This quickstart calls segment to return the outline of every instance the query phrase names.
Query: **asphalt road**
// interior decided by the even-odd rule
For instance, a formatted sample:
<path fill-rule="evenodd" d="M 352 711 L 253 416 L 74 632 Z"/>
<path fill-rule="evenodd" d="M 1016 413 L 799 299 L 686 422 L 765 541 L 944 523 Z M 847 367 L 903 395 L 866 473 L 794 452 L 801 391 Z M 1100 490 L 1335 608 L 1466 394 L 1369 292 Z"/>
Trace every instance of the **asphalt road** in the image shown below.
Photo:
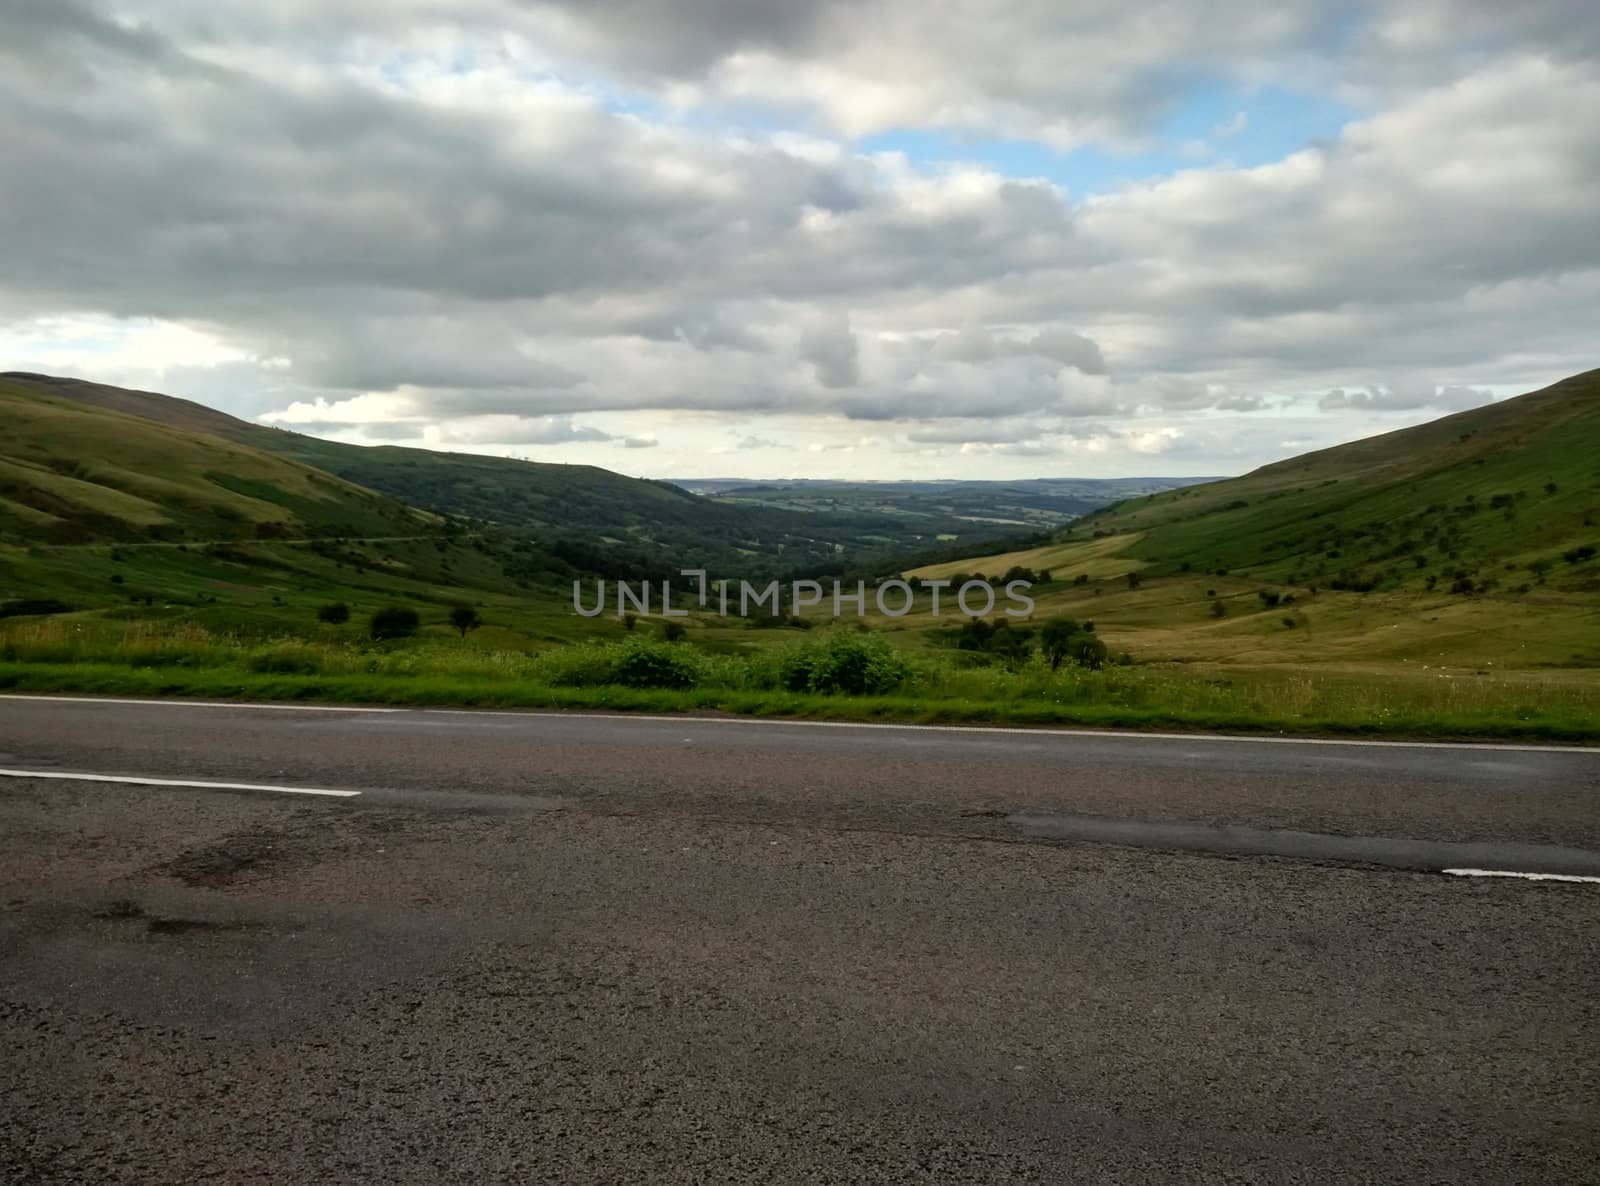
<path fill-rule="evenodd" d="M 1600 882 L 1450 876 L 1456 865 L 1590 877 L 1600 860 L 1600 750 L 1326 744 L 1007 731 L 814 726 L 742 721 L 0 699 L 0 1004 L 0 1181 L 719 1182 L 1600 1181 Z"/>

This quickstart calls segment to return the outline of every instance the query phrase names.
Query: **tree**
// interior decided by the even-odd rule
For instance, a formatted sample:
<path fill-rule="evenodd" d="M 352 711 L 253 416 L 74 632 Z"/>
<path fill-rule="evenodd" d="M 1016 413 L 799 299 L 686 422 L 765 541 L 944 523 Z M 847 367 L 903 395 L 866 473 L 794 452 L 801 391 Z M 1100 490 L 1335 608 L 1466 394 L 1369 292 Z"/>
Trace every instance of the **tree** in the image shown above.
<path fill-rule="evenodd" d="M 1040 633 L 1041 650 L 1053 671 L 1057 670 L 1064 661 L 1071 657 L 1074 639 L 1084 633 L 1078 622 L 1070 618 L 1061 617 L 1051 619 L 1044 624 Z"/>
<path fill-rule="evenodd" d="M 1078 665 L 1093 670 L 1100 670 L 1106 663 L 1108 656 L 1108 649 L 1105 643 L 1092 634 L 1080 633 L 1072 638 L 1071 656 Z"/>
<path fill-rule="evenodd" d="M 624 614 L 622 621 L 625 630 L 631 632 L 635 630 L 638 622 L 638 618 L 636 614 L 630 612 Z"/>
<path fill-rule="evenodd" d="M 1135 571 L 1131 571 L 1126 574 L 1126 580 L 1127 586 L 1130 590 L 1139 588 L 1142 583 L 1142 579 L 1139 573 Z"/>
<path fill-rule="evenodd" d="M 662 625 L 663 638 L 668 642 L 677 642 L 683 640 L 686 635 L 686 630 L 682 623 L 675 621 L 664 621 Z"/>
<path fill-rule="evenodd" d="M 1210 615 L 1215 619 L 1219 619 L 1224 618 L 1227 614 L 1227 609 L 1225 604 L 1219 599 L 1213 601 L 1210 610 Z"/>
<path fill-rule="evenodd" d="M 482 624 L 481 617 L 473 606 L 463 603 L 453 607 L 450 614 L 450 622 L 459 632 L 463 641 L 468 632 L 476 629 Z"/>
<path fill-rule="evenodd" d="M 317 612 L 318 620 L 325 623 L 337 625 L 347 622 L 351 616 L 349 606 L 343 602 L 326 604 L 320 607 Z"/>
<path fill-rule="evenodd" d="M 376 641 L 408 637 L 414 633 L 418 627 L 420 620 L 416 611 L 408 608 L 390 605 L 377 611 L 370 618 L 369 629 L 370 637 Z"/>

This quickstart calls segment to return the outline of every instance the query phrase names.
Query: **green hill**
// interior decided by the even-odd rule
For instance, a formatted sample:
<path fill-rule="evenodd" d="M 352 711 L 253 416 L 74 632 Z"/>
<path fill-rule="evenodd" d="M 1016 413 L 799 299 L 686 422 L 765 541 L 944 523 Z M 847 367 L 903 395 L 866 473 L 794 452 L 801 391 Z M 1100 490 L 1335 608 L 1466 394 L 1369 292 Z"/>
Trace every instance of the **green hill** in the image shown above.
<path fill-rule="evenodd" d="M 1533 393 L 1430 422 L 1268 465 L 1242 477 L 1141 497 L 1092 513 L 1032 557 L 1037 565 L 1070 577 L 1079 567 L 1097 577 L 1137 569 L 1147 578 L 1184 572 L 1243 575 L 1259 580 L 1358 591 L 1443 588 L 1480 593 L 1549 581 L 1579 588 L 1600 589 L 1600 561 L 1592 550 L 1600 543 L 1600 371 L 1593 370 Z M 941 567 L 953 571 L 988 571 L 1016 557 L 994 557 Z"/>
<path fill-rule="evenodd" d="M 1021 528 L 966 522 L 953 514 L 928 514 L 909 521 L 904 515 L 844 507 L 820 512 L 718 501 L 665 482 L 631 478 L 594 466 L 557 464 L 402 447 L 350 445 L 249 423 L 184 399 L 64 378 L 12 372 L 0 379 L 13 386 L 194 432 L 208 433 L 311 466 L 429 511 L 562 538 L 568 560 L 582 567 L 605 569 L 604 552 L 633 557 L 632 568 L 714 567 L 751 575 L 828 566 L 844 554 L 882 553 L 922 546 L 941 536 L 981 541 Z"/>
<path fill-rule="evenodd" d="M 315 468 L 237 442 L 44 393 L 36 385 L 0 377 L 0 420 L 6 427 L 0 446 L 0 541 L 66 544 L 115 541 L 221 540 L 345 536 L 411 536 L 437 530 L 438 519 Z"/>

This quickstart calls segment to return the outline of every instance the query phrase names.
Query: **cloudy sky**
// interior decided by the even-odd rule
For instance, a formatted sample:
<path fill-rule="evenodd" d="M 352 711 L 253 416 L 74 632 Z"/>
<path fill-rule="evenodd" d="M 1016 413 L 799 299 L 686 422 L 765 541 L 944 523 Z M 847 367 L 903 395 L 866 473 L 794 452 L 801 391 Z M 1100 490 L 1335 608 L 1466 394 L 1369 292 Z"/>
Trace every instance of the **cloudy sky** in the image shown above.
<path fill-rule="evenodd" d="M 349 441 L 497 452 L 665 476 L 1001 477 L 1030 475 L 1221 474 L 1526 390 L 1600 363 L 1600 9 L 1590 0 L 1275 0 L 430 0 L 5 0 L 0 18 L 0 368 L 71 374 L 180 394 L 249 418 Z"/>

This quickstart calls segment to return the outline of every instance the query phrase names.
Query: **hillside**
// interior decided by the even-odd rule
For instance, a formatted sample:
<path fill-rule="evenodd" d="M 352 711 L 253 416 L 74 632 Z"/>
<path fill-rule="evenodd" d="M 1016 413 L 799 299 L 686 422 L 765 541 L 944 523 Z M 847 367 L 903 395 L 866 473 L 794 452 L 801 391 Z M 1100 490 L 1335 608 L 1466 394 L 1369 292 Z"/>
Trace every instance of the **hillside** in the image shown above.
<path fill-rule="evenodd" d="M 224 540 L 342 536 L 412 536 L 437 530 L 437 520 L 372 491 L 300 463 L 229 440 L 44 393 L 35 385 L 0 378 L 0 421 L 7 427 L 0 441 L 0 540 L 60 544 L 118 541 Z"/>
<path fill-rule="evenodd" d="M 1591 371 L 1533 393 L 1430 422 L 1268 465 L 1242 477 L 1140 497 L 1085 516 L 1047 548 L 918 570 L 925 575 L 1002 571 L 1012 563 L 1031 563 L 1067 577 L 1084 571 L 1096 579 L 1137 569 L 1147 577 L 1186 572 L 1244 575 L 1261 580 L 1357 591 L 1448 588 L 1465 593 L 1552 582 L 1594 589 L 1600 561 L 1581 550 L 1600 544 L 1600 371 Z"/>
<path fill-rule="evenodd" d="M 0 377 L 10 385 L 187 430 L 209 433 L 328 472 L 411 505 L 444 515 L 463 516 L 517 530 L 564 537 L 572 562 L 604 568 L 595 548 L 632 557 L 632 566 L 674 571 L 683 566 L 715 566 L 752 575 L 825 566 L 844 553 L 882 553 L 917 547 L 941 536 L 986 541 L 1016 529 L 1013 525 L 967 521 L 954 514 L 932 512 L 909 518 L 891 511 L 846 507 L 800 509 L 704 498 L 670 483 L 626 477 L 595 466 L 557 464 L 393 446 L 358 446 L 252 424 L 184 399 L 64 378 L 14 372 Z"/>

